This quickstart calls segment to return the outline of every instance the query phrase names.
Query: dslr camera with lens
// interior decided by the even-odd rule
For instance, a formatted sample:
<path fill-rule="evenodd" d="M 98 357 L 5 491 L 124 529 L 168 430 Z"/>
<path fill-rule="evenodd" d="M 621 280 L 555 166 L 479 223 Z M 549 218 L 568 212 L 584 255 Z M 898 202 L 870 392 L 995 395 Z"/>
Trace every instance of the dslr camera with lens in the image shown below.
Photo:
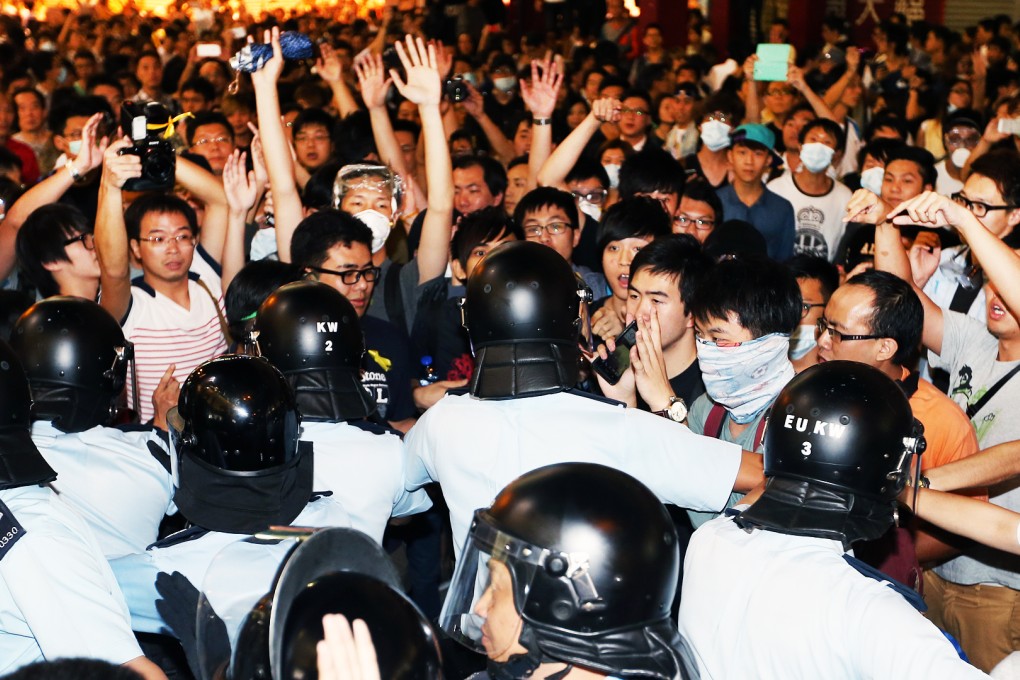
<path fill-rule="evenodd" d="M 125 182 L 123 189 L 129 191 L 167 190 L 173 187 L 175 179 L 176 157 L 174 148 L 170 141 L 162 136 L 170 123 L 171 117 L 168 111 L 158 103 L 150 102 L 143 105 L 135 102 L 124 102 L 122 106 L 121 124 L 123 130 L 128 131 L 133 142 L 132 146 L 119 150 L 121 155 L 129 154 L 139 156 L 142 167 L 142 173 L 140 177 L 130 179 Z"/>

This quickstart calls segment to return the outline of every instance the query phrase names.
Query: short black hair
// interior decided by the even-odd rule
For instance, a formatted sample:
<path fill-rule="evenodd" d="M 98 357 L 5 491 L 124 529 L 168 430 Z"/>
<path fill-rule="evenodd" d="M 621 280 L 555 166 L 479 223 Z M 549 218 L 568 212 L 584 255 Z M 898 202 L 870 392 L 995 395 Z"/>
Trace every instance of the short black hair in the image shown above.
<path fill-rule="evenodd" d="M 886 163 L 886 168 L 894 161 L 903 160 L 915 163 L 919 169 L 923 184 L 934 188 L 937 180 L 937 172 L 934 157 L 929 151 L 923 148 L 909 145 L 903 145 L 892 150 L 889 154 Z"/>
<path fill-rule="evenodd" d="M 411 121 L 400 119 L 396 119 L 392 121 L 392 126 L 394 133 L 402 131 L 411 133 L 416 143 L 417 143 L 420 137 L 421 130 L 421 126 Z"/>
<path fill-rule="evenodd" d="M 231 337 L 237 340 L 243 338 L 247 321 L 258 309 L 265 300 L 279 287 L 288 283 L 301 280 L 304 276 L 303 268 L 295 264 L 281 262 L 276 260 L 263 259 L 249 262 L 236 274 L 229 285 L 224 297 L 225 315 Z"/>
<path fill-rule="evenodd" d="M 6 680 L 141 680 L 142 676 L 133 670 L 121 665 L 116 665 L 100 660 L 85 658 L 67 658 L 53 661 L 43 661 L 24 666 L 10 675 L 4 676 Z"/>
<path fill-rule="evenodd" d="M 453 160 L 452 167 L 454 171 L 459 169 L 463 170 L 475 167 L 481 167 L 483 171 L 484 182 L 492 195 L 496 196 L 505 193 L 508 182 L 506 171 L 501 163 L 488 156 L 473 155 L 460 157 Z"/>
<path fill-rule="evenodd" d="M 892 359 L 893 363 L 903 367 L 910 364 L 921 341 L 924 313 L 922 303 L 913 289 L 907 282 L 888 272 L 871 269 L 855 276 L 848 281 L 846 285 L 859 285 L 869 288 L 874 296 L 873 305 L 874 313 L 869 321 L 870 329 L 867 333 L 893 339 L 897 342 L 898 348 Z"/>
<path fill-rule="evenodd" d="M 889 156 L 895 150 L 904 145 L 904 142 L 900 140 L 887 138 L 880 138 L 873 140 L 862 147 L 858 153 L 858 167 L 863 167 L 866 156 L 870 155 L 875 159 L 882 163 L 883 167 L 887 164 Z"/>
<path fill-rule="evenodd" d="M 863 138 L 866 143 L 870 143 L 873 139 L 876 132 L 882 128 L 891 128 L 895 130 L 901 140 L 906 141 L 909 133 L 907 121 L 895 114 L 890 112 L 881 112 L 874 117 L 865 129 Z"/>
<path fill-rule="evenodd" d="M 337 174 L 343 167 L 339 161 L 329 161 L 318 168 L 312 173 L 301 194 L 303 207 L 319 210 L 331 207 L 333 202 L 333 189 Z"/>
<path fill-rule="evenodd" d="M 199 76 L 195 76 L 184 82 L 179 88 L 179 92 L 192 91 L 197 93 L 201 96 L 208 102 L 214 102 L 216 98 L 215 88 L 209 81 L 204 78 Z"/>
<path fill-rule="evenodd" d="M 823 118 L 815 118 L 804 125 L 799 134 L 798 141 L 803 145 L 807 135 L 812 129 L 821 128 L 833 138 L 836 144 L 835 150 L 838 154 L 844 151 L 846 142 L 846 135 L 842 128 L 834 121 Z"/>
<path fill-rule="evenodd" d="M 668 153 L 655 149 L 645 149 L 625 160 L 620 169 L 619 191 L 621 198 L 629 198 L 641 194 L 656 192 L 676 195 L 678 200 L 683 193 L 686 176 L 682 165 Z"/>
<path fill-rule="evenodd" d="M 234 141 L 234 130 L 232 126 L 224 115 L 217 111 L 204 111 L 194 114 L 193 118 L 186 127 L 187 142 L 190 148 L 193 144 L 196 132 L 199 127 L 207 125 L 220 125 L 224 127 L 231 140 Z"/>
<path fill-rule="evenodd" d="M 1015 207 L 1020 207 L 1020 153 L 1011 148 L 993 150 L 981 156 L 972 163 L 971 174 L 986 177 L 994 182 L 1006 204 Z"/>
<path fill-rule="evenodd" d="M 180 214 L 185 217 L 193 235 L 197 236 L 199 231 L 196 214 L 193 208 L 184 200 L 176 195 L 158 192 L 148 192 L 134 200 L 124 213 L 124 219 L 128 238 L 136 240 L 140 238 L 140 228 L 141 222 L 145 216 L 151 213 L 160 214 Z"/>
<path fill-rule="evenodd" d="M 800 323 L 802 298 L 799 287 L 792 273 L 785 266 L 765 257 L 740 256 L 720 261 L 704 278 L 695 293 L 691 306 L 694 317 L 699 323 L 707 323 L 709 318 L 728 319 L 732 313 L 739 324 L 757 338 L 774 333 L 791 333 Z"/>
<path fill-rule="evenodd" d="M 519 240 L 523 240 L 524 236 L 516 222 L 510 219 L 502 208 L 496 207 L 488 207 L 466 216 L 458 223 L 457 231 L 451 242 L 451 257 L 460 263 L 461 267 L 466 270 L 471 251 L 479 245 L 496 239 L 502 235 L 513 235 Z"/>
<path fill-rule="evenodd" d="M 63 136 L 67 120 L 73 117 L 80 117 L 91 118 L 94 114 L 103 113 L 113 118 L 113 112 L 107 100 L 103 97 L 95 95 L 76 95 L 66 100 L 61 106 L 56 106 L 51 110 L 47 121 L 50 130 L 56 135 Z"/>
<path fill-rule="evenodd" d="M 302 110 L 294 120 L 292 124 L 292 135 L 297 136 L 303 128 L 310 125 L 315 125 L 322 126 L 327 132 L 331 132 L 335 123 L 335 118 L 321 108 L 307 108 Z"/>
<path fill-rule="evenodd" d="M 725 219 L 724 211 L 724 207 L 715 190 L 708 182 L 699 178 L 690 181 L 685 184 L 681 198 L 687 198 L 694 201 L 703 202 L 709 205 L 712 209 L 714 213 L 714 220 L 717 225 L 722 223 Z"/>
<path fill-rule="evenodd" d="M 107 74 L 101 73 L 88 78 L 86 85 L 86 91 L 91 95 L 97 86 L 106 86 L 115 88 L 123 97 L 124 89 L 120 81 L 116 78 Z"/>
<path fill-rule="evenodd" d="M 573 197 L 570 193 L 551 187 L 538 187 L 525 194 L 519 201 L 515 208 L 513 218 L 517 225 L 522 226 L 528 213 L 547 207 L 556 207 L 562 209 L 568 217 L 571 228 L 575 229 L 579 228 L 579 217 L 577 207 Z"/>
<path fill-rule="evenodd" d="M 20 156 L 15 153 L 5 146 L 0 146 L 0 175 L 15 169 L 23 171 L 23 162 Z M 8 201 L 5 197 L 5 205 L 9 206 L 13 205 L 13 200 Z"/>
<path fill-rule="evenodd" d="M 598 230 L 597 247 L 600 253 L 612 242 L 630 238 L 647 238 L 651 240 L 671 233 L 672 218 L 663 207 L 660 201 L 647 197 L 634 197 L 620 200 L 606 210 Z"/>
<path fill-rule="evenodd" d="M 608 189 L 610 184 L 608 175 L 601 163 L 594 159 L 583 156 L 576 161 L 576 162 L 566 176 L 564 181 L 568 184 L 575 181 L 581 181 L 593 178 L 597 179 L 604 189 Z"/>
<path fill-rule="evenodd" d="M 785 265 L 797 279 L 811 279 L 819 282 L 823 296 L 827 302 L 839 284 L 839 272 L 837 267 L 824 257 L 802 253 L 794 256 L 786 261 Z"/>
<path fill-rule="evenodd" d="M 69 204 L 55 203 L 38 207 L 30 214 L 17 232 L 15 247 L 19 266 L 44 298 L 59 294 L 59 288 L 50 271 L 46 269 L 45 264 L 69 261 L 64 243 L 69 238 L 86 233 L 92 233 L 94 227 L 79 209 Z"/>
<path fill-rule="evenodd" d="M 371 229 L 362 222 L 345 212 L 330 208 L 312 214 L 302 220 L 295 229 L 291 243 L 291 255 L 293 263 L 302 267 L 318 267 L 326 260 L 329 250 L 339 244 L 349 246 L 353 243 L 360 243 L 371 249 L 372 239 Z"/>
<path fill-rule="evenodd" d="M 631 263 L 630 276 L 631 282 L 639 271 L 645 270 L 654 275 L 665 275 L 676 278 L 682 302 L 688 306 L 702 280 L 713 265 L 713 261 L 703 251 L 697 240 L 688 234 L 671 234 L 656 238 L 637 253 Z"/>

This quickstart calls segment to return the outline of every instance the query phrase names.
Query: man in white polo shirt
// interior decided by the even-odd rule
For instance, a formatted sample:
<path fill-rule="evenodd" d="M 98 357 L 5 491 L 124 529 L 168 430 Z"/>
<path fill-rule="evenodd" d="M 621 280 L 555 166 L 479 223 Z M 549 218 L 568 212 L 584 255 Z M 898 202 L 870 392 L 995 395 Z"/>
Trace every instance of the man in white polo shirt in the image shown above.
<path fill-rule="evenodd" d="M 227 345 L 223 330 L 223 295 L 219 257 L 222 253 L 225 224 L 214 211 L 206 210 L 205 226 L 200 233 L 195 213 L 185 201 L 169 193 L 147 193 L 135 199 L 125 213 L 122 189 L 126 180 L 142 175 L 139 156 L 117 153 L 130 144 L 126 139 L 111 144 L 105 155 L 95 233 L 96 252 L 106 276 L 101 293 L 101 305 L 121 322 L 125 337 L 134 344 L 138 376 L 139 414 L 143 423 L 153 417 L 152 395 L 162 382 L 185 379 L 198 365 L 225 352 Z M 129 250 L 144 272 L 141 277 L 131 280 Z M 188 162 L 178 158 L 179 167 Z M 216 181 L 207 173 L 210 185 Z M 129 384 L 129 405 L 133 397 Z"/>

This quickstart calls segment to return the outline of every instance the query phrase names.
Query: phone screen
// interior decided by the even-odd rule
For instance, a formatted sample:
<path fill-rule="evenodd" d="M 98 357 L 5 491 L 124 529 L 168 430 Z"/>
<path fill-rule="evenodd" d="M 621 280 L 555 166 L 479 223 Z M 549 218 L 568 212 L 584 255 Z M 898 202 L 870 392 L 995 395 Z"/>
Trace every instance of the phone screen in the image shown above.
<path fill-rule="evenodd" d="M 196 53 L 198 57 L 207 58 L 216 58 L 220 57 L 222 53 L 222 49 L 220 45 L 216 43 L 201 43 L 197 45 Z"/>
<path fill-rule="evenodd" d="M 630 350 L 636 342 L 636 322 L 631 322 L 617 337 L 615 341 L 615 350 L 604 360 L 599 357 L 591 362 L 592 369 L 601 376 L 610 384 L 615 385 L 630 365 Z"/>

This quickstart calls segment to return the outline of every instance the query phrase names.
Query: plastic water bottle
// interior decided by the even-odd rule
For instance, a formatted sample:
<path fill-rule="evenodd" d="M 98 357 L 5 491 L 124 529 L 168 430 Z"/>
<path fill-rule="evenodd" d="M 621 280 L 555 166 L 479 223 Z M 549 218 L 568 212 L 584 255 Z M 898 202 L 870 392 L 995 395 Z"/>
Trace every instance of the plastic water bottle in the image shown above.
<path fill-rule="evenodd" d="M 430 385 L 439 381 L 439 377 L 436 372 L 433 366 L 433 358 L 429 354 L 421 357 L 420 362 L 423 368 L 423 377 L 419 380 L 419 384 L 424 387 Z"/>

